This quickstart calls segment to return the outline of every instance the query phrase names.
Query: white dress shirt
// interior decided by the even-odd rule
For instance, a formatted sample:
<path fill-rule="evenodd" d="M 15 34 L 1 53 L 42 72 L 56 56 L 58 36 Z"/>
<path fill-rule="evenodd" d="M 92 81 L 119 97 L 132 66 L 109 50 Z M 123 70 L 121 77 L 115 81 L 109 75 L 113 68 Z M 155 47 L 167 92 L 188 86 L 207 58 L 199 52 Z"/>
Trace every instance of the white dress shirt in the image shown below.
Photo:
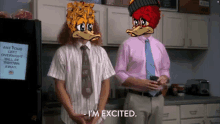
<path fill-rule="evenodd" d="M 102 47 L 93 45 L 92 45 L 89 40 L 85 45 L 89 48 L 85 51 L 87 51 L 89 58 L 91 70 L 91 77 L 93 88 L 93 92 L 89 99 L 84 98 L 81 92 L 81 82 L 82 60 L 82 52 L 80 48 L 83 45 L 80 41 L 76 46 L 70 45 L 65 45 L 60 47 L 56 52 L 52 61 L 48 74 L 48 76 L 61 80 L 65 80 L 66 90 L 67 92 L 70 97 L 70 98 L 74 111 L 79 114 L 88 114 L 88 111 L 91 110 L 97 109 L 97 105 L 99 101 L 99 98 L 101 89 L 101 85 L 102 81 L 109 78 L 115 74 L 114 68 L 112 66 L 111 61 L 110 61 L 106 52 Z M 61 119 L 67 124 L 74 124 L 74 123 L 62 105 L 61 110 Z"/>

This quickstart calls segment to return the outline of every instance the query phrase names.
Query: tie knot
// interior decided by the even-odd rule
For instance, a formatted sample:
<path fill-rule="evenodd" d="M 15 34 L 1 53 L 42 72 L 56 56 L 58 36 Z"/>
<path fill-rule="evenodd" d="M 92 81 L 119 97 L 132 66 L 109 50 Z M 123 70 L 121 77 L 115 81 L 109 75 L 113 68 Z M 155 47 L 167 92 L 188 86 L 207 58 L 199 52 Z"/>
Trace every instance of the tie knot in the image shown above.
<path fill-rule="evenodd" d="M 86 45 L 82 45 L 80 48 L 82 49 L 80 50 L 86 50 L 87 48 L 87 46 Z"/>
<path fill-rule="evenodd" d="M 148 38 L 147 40 L 146 38 L 145 42 L 149 42 Z"/>

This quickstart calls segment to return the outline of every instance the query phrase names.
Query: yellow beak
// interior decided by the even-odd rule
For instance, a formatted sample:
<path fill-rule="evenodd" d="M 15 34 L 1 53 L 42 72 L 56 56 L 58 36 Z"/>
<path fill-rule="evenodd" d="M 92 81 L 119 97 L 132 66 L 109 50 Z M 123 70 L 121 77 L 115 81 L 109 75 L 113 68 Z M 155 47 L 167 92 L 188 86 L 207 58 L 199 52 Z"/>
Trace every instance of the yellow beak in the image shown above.
<path fill-rule="evenodd" d="M 75 38 L 82 38 L 86 40 L 93 41 L 97 40 L 102 36 L 99 34 L 94 34 L 94 31 L 91 31 L 91 32 L 87 30 L 83 32 L 81 31 L 75 31 L 72 36 Z"/>

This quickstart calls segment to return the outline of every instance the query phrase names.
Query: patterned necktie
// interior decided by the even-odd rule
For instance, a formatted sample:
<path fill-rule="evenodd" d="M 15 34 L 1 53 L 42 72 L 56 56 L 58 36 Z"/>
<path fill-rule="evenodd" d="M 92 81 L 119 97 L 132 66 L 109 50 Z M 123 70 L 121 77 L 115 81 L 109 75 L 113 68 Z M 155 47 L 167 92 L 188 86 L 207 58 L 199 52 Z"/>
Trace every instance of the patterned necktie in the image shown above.
<path fill-rule="evenodd" d="M 150 44 L 148 38 L 145 42 L 145 46 L 146 60 L 146 67 L 147 77 L 146 78 L 150 80 L 150 76 L 154 76 L 155 74 L 155 68 L 153 56 L 151 50 Z M 158 91 L 149 91 L 149 93 L 153 96 L 155 96 Z"/>
<path fill-rule="evenodd" d="M 82 93 L 83 97 L 87 98 L 91 97 L 90 96 L 93 92 L 92 86 L 91 79 L 90 65 L 88 55 L 86 51 L 87 47 L 88 46 L 85 45 L 81 46 L 82 54 Z"/>

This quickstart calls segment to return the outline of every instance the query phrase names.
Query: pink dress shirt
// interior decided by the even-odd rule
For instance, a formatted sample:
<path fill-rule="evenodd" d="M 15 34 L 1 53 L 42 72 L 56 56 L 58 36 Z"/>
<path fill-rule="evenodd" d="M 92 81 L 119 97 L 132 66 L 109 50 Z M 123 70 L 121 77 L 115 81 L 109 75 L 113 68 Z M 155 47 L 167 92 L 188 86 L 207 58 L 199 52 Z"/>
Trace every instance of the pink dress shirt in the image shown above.
<path fill-rule="evenodd" d="M 147 38 L 143 36 L 140 36 L 136 37 L 131 37 L 122 43 L 118 51 L 117 60 L 115 68 L 116 73 L 116 77 L 120 82 L 121 85 L 128 77 L 133 77 L 141 79 L 146 79 L 146 65 L 145 46 L 145 41 Z M 155 67 L 155 76 L 158 76 L 165 75 L 170 78 L 169 67 L 170 69 L 170 62 L 169 57 L 165 48 L 163 44 L 152 36 L 148 37 L 150 44 L 154 61 Z"/>

